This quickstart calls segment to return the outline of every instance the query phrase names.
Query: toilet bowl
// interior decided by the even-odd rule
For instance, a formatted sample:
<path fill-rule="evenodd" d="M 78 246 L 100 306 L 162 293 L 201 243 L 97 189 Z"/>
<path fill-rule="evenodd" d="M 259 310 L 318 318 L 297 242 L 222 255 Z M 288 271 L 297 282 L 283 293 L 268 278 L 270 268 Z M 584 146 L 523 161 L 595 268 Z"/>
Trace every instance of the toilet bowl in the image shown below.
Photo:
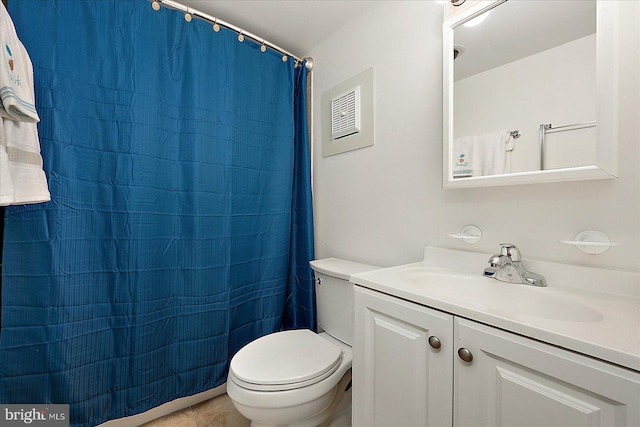
<path fill-rule="evenodd" d="M 353 308 L 353 289 L 348 281 L 351 274 L 372 270 L 377 267 L 330 258 L 311 262 L 316 278 L 316 301 L 318 309 L 318 325 L 325 331 L 318 334 L 306 329 L 277 332 L 257 339 L 239 350 L 231 361 L 227 385 L 227 392 L 237 410 L 250 421 L 253 427 L 268 426 L 288 426 L 305 427 L 350 425 L 351 415 L 351 384 Z"/>
<path fill-rule="evenodd" d="M 281 338 L 284 336 L 304 343 L 304 349 L 309 351 L 295 355 L 303 358 L 317 350 L 322 352 L 323 347 L 333 346 L 339 354 L 323 354 L 312 362 L 317 364 L 309 371 L 314 377 L 304 379 L 300 374 L 301 370 L 293 375 L 282 375 L 278 385 L 273 381 L 264 380 L 266 376 L 262 376 L 263 381 L 270 384 L 262 384 L 248 381 L 250 372 L 242 370 L 235 357 L 231 366 L 227 383 L 227 393 L 240 413 L 252 421 L 252 426 L 318 426 L 331 415 L 333 407 L 339 404 L 339 400 L 345 392 L 351 377 L 352 352 L 350 347 L 324 333 L 318 334 L 308 330 L 295 330 L 275 333 Z M 273 347 L 273 352 L 260 358 L 261 363 L 279 365 L 275 368 L 265 369 L 283 372 L 286 365 L 297 364 L 293 357 L 285 357 L 281 350 Z M 261 338 L 266 342 L 276 337 L 268 335 Z M 241 379 L 239 371 L 245 376 Z M 309 335 L 304 338 L 301 334 Z M 240 351 L 236 356 L 242 355 Z"/>

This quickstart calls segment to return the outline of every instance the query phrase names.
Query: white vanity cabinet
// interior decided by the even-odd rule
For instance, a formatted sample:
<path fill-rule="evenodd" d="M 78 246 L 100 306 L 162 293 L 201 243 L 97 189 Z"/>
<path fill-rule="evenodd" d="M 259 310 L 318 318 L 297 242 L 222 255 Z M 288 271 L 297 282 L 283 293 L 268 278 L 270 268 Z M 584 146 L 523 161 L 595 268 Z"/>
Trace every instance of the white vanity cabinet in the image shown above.
<path fill-rule="evenodd" d="M 355 286 L 355 296 L 353 362 L 353 425 L 366 427 L 377 426 L 434 426 L 451 425 L 452 420 L 453 374 L 453 316 L 377 292 Z"/>
<path fill-rule="evenodd" d="M 353 426 L 509 426 L 640 426 L 640 373 L 534 340 L 355 285 L 353 385 Z M 434 349 L 428 341 L 431 336 L 439 337 L 440 349 Z"/>
<path fill-rule="evenodd" d="M 590 426 L 640 426 L 640 374 L 617 366 L 478 323 L 456 317 L 454 323 L 455 349 L 467 349 L 473 358 L 469 364 L 456 355 L 454 365 L 454 425 L 467 427 L 478 426 L 543 426 L 547 427 Z"/>

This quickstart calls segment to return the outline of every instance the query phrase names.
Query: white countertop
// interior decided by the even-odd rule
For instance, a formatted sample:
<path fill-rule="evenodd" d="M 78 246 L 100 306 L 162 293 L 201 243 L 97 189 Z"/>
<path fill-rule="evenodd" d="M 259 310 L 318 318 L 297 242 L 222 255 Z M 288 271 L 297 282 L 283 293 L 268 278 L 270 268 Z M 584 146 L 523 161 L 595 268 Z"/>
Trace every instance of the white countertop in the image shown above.
<path fill-rule="evenodd" d="M 507 283 L 481 276 L 491 254 L 476 253 L 427 247 L 422 262 L 371 271 L 352 275 L 350 280 L 355 284 L 459 316 L 476 321 L 617 364 L 640 372 L 640 274 L 597 269 L 523 259 L 523 265 L 528 270 L 545 276 L 548 287 L 538 287 Z"/>

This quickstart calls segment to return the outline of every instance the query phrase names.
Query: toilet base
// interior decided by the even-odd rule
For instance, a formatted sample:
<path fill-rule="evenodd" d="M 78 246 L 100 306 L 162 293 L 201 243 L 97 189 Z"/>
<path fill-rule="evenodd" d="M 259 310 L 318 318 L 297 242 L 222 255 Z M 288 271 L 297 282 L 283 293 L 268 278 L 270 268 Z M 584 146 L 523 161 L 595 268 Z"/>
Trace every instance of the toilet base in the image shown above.
<path fill-rule="evenodd" d="M 251 427 L 347 427 L 351 426 L 351 389 L 345 391 L 351 379 L 351 368 L 344 375 L 338 384 L 332 391 L 315 402 L 308 402 L 312 405 L 317 404 L 323 401 L 326 406 L 322 408 L 314 415 L 310 417 L 286 423 L 276 422 L 259 422 L 251 419 Z M 232 401 L 241 414 L 250 419 L 252 414 L 256 414 L 253 408 L 244 407 L 231 399 Z M 279 412 L 270 414 L 281 420 L 294 418 L 286 414 L 286 409 L 282 408 Z M 294 411 L 298 412 L 301 408 L 298 408 Z M 268 415 L 263 412 L 262 416 Z"/>
<path fill-rule="evenodd" d="M 328 427 L 352 427 L 352 398 L 351 394 L 352 390 L 345 392 L 341 402 L 332 418 L 329 423 Z"/>

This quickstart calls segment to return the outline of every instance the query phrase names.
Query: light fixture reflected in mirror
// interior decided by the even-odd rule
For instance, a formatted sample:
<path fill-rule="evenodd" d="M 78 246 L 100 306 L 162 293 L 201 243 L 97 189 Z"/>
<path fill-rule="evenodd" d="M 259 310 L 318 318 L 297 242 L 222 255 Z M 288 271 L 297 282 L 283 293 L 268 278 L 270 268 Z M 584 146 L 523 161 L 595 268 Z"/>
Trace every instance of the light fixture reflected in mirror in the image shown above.
<path fill-rule="evenodd" d="M 463 24 L 463 26 L 468 27 L 474 27 L 478 25 L 484 21 L 489 15 L 492 11 L 488 11 L 467 22 Z"/>

